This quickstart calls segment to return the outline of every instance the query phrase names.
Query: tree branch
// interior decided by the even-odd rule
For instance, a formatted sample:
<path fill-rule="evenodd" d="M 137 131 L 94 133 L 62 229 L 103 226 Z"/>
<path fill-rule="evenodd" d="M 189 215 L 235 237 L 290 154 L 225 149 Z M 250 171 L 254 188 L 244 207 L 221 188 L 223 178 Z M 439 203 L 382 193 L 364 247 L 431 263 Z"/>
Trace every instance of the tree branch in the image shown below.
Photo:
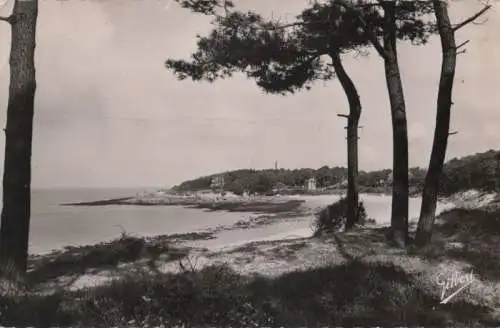
<path fill-rule="evenodd" d="M 454 135 L 458 133 L 458 131 L 452 131 L 454 132 L 449 132 L 448 134 L 449 136 Z"/>
<path fill-rule="evenodd" d="M 456 49 L 457 50 L 464 46 L 470 42 L 470 40 L 468 40 L 464 42 L 457 46 Z"/>
<path fill-rule="evenodd" d="M 310 22 L 299 21 L 282 25 L 274 26 L 276 27 L 266 28 L 268 30 L 277 30 L 284 29 L 292 27 L 301 26 L 313 23 L 327 23 L 330 21 L 325 19 L 325 20 Z M 358 18 L 363 25 L 366 26 L 368 25 L 361 15 L 357 12 L 355 8 L 349 7 L 349 5 L 345 3 L 341 2 L 340 1 L 340 5 L 345 8 L 355 11 L 356 11 Z M 365 4 L 357 4 L 358 7 L 374 7 L 380 5 L 377 3 L 369 3 Z"/>
<path fill-rule="evenodd" d="M 223 9 L 227 15 L 230 9 L 235 6 L 231 1 L 227 0 L 221 0 L 223 1 L 217 0 L 173 0 L 181 5 L 181 7 L 189 9 L 194 12 L 210 16 L 217 16 L 216 10 Z"/>
<path fill-rule="evenodd" d="M 232 8 L 232 6 L 233 6 L 231 2 L 225 1 L 224 0 L 223 8 L 226 15 L 227 17 L 230 13 L 230 8 Z"/>
<path fill-rule="evenodd" d="M 3 17 L 0 16 L 0 21 L 4 21 L 10 24 L 11 24 L 13 20 L 13 16 Z"/>
<path fill-rule="evenodd" d="M 454 32 L 458 30 L 468 24 L 475 21 L 475 20 L 481 16 L 488 10 L 491 8 L 491 5 L 488 5 L 474 15 L 470 17 L 462 22 L 454 26 L 453 29 Z"/>
<path fill-rule="evenodd" d="M 338 117 L 347 118 L 349 118 L 349 115 L 345 114 L 337 114 Z"/>
<path fill-rule="evenodd" d="M 293 27 L 306 25 L 308 23 L 301 21 L 297 22 L 295 22 L 287 24 L 277 26 L 269 27 L 264 27 L 261 29 L 273 31 L 274 30 L 279 30 L 288 28 Z"/>

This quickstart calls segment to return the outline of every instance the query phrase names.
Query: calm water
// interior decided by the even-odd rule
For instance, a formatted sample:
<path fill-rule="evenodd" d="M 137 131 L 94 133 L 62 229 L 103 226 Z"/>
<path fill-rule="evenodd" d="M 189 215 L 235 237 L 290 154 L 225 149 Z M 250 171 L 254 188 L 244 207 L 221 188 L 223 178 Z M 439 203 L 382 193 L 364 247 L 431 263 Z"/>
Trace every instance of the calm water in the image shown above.
<path fill-rule="evenodd" d="M 179 207 L 161 206 L 107 206 L 97 207 L 75 206 L 60 206 L 61 203 L 97 200 L 102 199 L 132 196 L 142 190 L 34 190 L 32 200 L 32 216 L 30 238 L 30 253 L 42 253 L 69 245 L 83 245 L 96 243 L 113 239 L 119 236 L 122 231 L 135 235 L 144 236 L 190 232 L 196 230 L 200 230 L 220 225 L 230 225 L 242 218 L 241 216 L 223 212 L 207 212 Z"/>
<path fill-rule="evenodd" d="M 30 253 L 42 253 L 70 245 L 76 246 L 96 243 L 113 239 L 119 236 L 122 231 L 135 235 L 147 236 L 198 231 L 223 225 L 231 225 L 240 220 L 246 220 L 254 215 L 247 213 L 207 212 L 201 210 L 167 206 L 104 206 L 100 207 L 70 206 L 60 206 L 61 203 L 85 201 L 131 196 L 143 190 L 102 190 L 82 189 L 78 190 L 34 190 L 32 200 L 32 216 L 30 238 Z M 226 231 L 219 234 L 217 239 L 195 243 L 195 245 L 215 248 L 243 243 L 248 241 L 309 236 L 312 232 L 311 228 L 312 218 L 309 217 L 247 230 Z M 390 219 L 391 198 L 386 196 L 362 195 L 369 217 L 376 219 L 379 224 L 388 224 Z M 335 200 L 339 196 L 300 196 L 313 208 L 323 206 Z M 420 199 L 410 199 L 410 218 L 416 218 L 419 212 Z"/>

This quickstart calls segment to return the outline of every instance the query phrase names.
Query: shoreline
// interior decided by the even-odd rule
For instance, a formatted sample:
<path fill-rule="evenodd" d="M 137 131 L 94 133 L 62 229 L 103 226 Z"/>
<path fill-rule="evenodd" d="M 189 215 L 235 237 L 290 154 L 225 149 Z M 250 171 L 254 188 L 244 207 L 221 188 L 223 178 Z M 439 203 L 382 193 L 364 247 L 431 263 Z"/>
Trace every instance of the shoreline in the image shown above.
<path fill-rule="evenodd" d="M 112 206 L 116 205 L 121 206 L 180 206 L 197 209 L 212 211 L 244 212 L 263 213 L 271 214 L 273 213 L 294 212 L 306 201 L 298 199 L 292 199 L 285 196 L 252 196 L 248 197 L 238 196 L 233 196 L 225 198 L 221 198 L 214 194 L 201 195 L 199 194 L 188 195 L 172 194 L 163 194 L 159 196 L 152 194 L 140 197 L 126 197 L 86 202 L 77 202 L 58 204 L 62 206 Z"/>
<path fill-rule="evenodd" d="M 60 203 L 59 206 L 86 206 L 90 207 L 107 206 L 182 206 L 188 208 L 202 209 L 215 211 L 271 213 L 284 211 L 280 207 L 295 209 L 305 202 L 301 197 L 342 196 L 346 193 L 340 192 L 318 193 L 290 194 L 291 195 L 281 194 L 270 196 L 261 196 L 239 197 L 232 199 L 205 198 L 193 196 L 169 195 L 165 197 L 157 198 L 142 198 L 133 196 L 100 200 L 92 201 L 80 202 Z M 392 197 L 390 193 L 366 192 L 361 192 L 359 195 Z M 438 201 L 443 202 L 454 201 L 457 195 L 451 195 L 449 196 L 438 196 Z M 409 199 L 421 198 L 421 194 L 410 194 Z M 465 194 L 467 191 L 458 194 Z M 278 209 L 271 209 L 274 207 Z"/>
<path fill-rule="evenodd" d="M 243 212 L 256 213 L 264 213 L 268 214 L 288 212 L 293 212 L 299 210 L 299 207 L 305 202 L 304 200 L 290 199 L 278 202 L 274 201 L 221 201 L 191 201 L 193 200 L 170 201 L 166 203 L 130 202 L 121 199 L 119 200 L 108 200 L 91 202 L 77 203 L 62 204 L 59 206 L 108 206 L 112 205 L 127 206 L 182 206 L 186 208 L 190 208 L 211 211 Z"/>
<path fill-rule="evenodd" d="M 216 208 L 216 210 L 227 208 L 230 211 L 240 211 L 230 209 L 238 206 L 252 204 L 256 206 L 263 205 L 285 203 L 291 199 L 295 200 L 299 197 L 330 196 L 341 196 L 346 194 L 347 189 L 335 189 L 337 190 L 296 193 L 279 193 L 271 195 L 238 196 L 231 193 L 229 197 L 221 196 L 212 192 L 208 193 L 198 192 L 174 193 L 163 192 L 151 193 L 140 196 L 134 196 L 115 198 L 92 201 L 63 203 L 58 206 L 99 206 L 122 205 L 149 206 L 186 206 L 203 209 Z M 360 190 L 360 194 L 382 196 L 391 196 L 391 192 L 368 190 Z M 421 193 L 411 193 L 409 198 L 418 198 Z M 442 199 L 447 197 L 438 197 Z M 245 212 L 248 210 L 241 210 Z"/>
<path fill-rule="evenodd" d="M 242 231 L 251 231 L 256 228 L 263 232 L 250 232 L 253 238 L 261 239 L 261 234 L 267 236 L 271 235 L 266 227 L 272 225 L 272 235 L 287 234 L 298 229 L 310 228 L 309 224 L 306 228 L 303 223 L 292 223 L 302 221 L 311 221 L 317 210 L 323 207 L 330 197 L 309 195 L 299 195 L 286 197 L 274 197 L 270 196 L 219 200 L 197 200 L 184 198 L 181 202 L 174 204 L 166 204 L 173 206 L 177 205 L 189 209 L 195 209 L 204 212 L 213 212 L 242 213 L 247 216 L 228 225 L 212 225 L 201 230 L 197 229 L 190 231 L 176 233 L 176 241 L 183 243 L 189 240 L 183 240 L 182 235 L 188 234 L 192 242 L 217 239 L 225 240 L 227 238 L 235 240 L 232 234 L 239 235 L 239 240 L 248 238 Z M 461 207 L 474 208 L 493 201 L 494 195 L 485 194 L 475 191 L 468 191 L 448 198 L 441 202 L 440 209 L 438 215 L 454 208 Z M 130 198 L 121 198 L 94 202 L 89 202 L 95 206 L 105 206 L 123 202 L 127 205 L 134 205 L 129 202 Z M 374 226 L 386 226 L 390 223 L 385 221 L 387 213 L 382 216 L 377 213 L 374 217 L 368 207 L 368 216 L 377 222 Z M 49 253 L 55 250 L 61 250 L 62 245 L 42 253 L 36 252 L 30 255 L 40 255 Z M 133 229 L 121 230 L 125 232 L 135 234 Z M 275 225 L 281 225 L 283 230 L 277 231 Z M 364 194 L 369 197 L 377 197 L 372 194 Z M 138 237 L 148 237 L 139 233 Z M 86 202 L 76 206 L 85 206 Z M 214 243 L 222 243 L 222 241 L 214 241 Z M 158 206 L 156 203 L 149 206 Z M 377 206 L 373 209 L 377 212 Z M 106 241 L 111 239 L 102 239 Z"/>
<path fill-rule="evenodd" d="M 135 198 L 130 196 L 131 197 L 126 197 L 116 198 L 101 200 L 85 202 L 81 202 L 63 203 L 59 204 L 59 206 L 98 206 L 115 205 L 119 205 L 126 204 L 126 201 Z"/>

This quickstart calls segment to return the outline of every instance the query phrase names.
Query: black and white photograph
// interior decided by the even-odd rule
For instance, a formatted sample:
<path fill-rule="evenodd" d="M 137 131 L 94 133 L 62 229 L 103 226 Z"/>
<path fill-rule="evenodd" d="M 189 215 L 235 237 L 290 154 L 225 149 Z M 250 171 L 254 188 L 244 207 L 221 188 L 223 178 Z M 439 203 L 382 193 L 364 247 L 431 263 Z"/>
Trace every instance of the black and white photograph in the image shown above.
<path fill-rule="evenodd" d="M 500 0 L 0 0 L 0 168 L 1 172 L 0 271 L 0 327 L 500 327 Z"/>

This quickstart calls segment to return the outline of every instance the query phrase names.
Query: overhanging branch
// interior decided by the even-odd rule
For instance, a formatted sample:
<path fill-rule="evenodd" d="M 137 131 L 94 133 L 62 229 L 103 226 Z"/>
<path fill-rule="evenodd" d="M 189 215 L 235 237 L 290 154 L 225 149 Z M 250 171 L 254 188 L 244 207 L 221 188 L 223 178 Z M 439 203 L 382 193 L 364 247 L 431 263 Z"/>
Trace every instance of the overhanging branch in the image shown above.
<path fill-rule="evenodd" d="M 0 16 L 0 21 L 4 21 L 11 24 L 13 20 L 13 16 L 3 17 Z"/>
<path fill-rule="evenodd" d="M 485 12 L 491 8 L 491 5 L 488 5 L 474 15 L 468 18 L 462 22 L 454 26 L 453 29 L 454 32 L 458 30 L 468 24 L 473 22 L 478 18 L 484 14 Z"/>

